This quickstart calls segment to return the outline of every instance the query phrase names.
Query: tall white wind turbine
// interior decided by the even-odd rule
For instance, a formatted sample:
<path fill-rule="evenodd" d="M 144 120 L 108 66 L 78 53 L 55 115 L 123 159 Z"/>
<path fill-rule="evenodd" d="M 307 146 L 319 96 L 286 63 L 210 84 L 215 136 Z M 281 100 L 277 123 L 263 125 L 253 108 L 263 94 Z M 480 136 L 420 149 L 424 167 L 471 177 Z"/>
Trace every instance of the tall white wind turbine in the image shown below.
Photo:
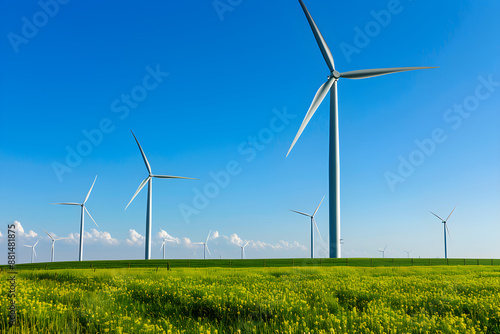
<path fill-rule="evenodd" d="M 174 243 L 174 241 L 166 238 L 163 238 L 163 241 L 161 245 L 160 250 L 164 249 L 163 250 L 163 259 L 165 259 L 165 244 L 166 242 L 170 242 Z"/>
<path fill-rule="evenodd" d="M 68 237 L 59 238 L 55 238 L 50 234 L 46 231 L 44 230 L 45 232 L 49 237 L 52 241 L 51 252 L 51 262 L 54 262 L 55 253 L 54 249 L 55 241 L 66 239 L 68 239 Z"/>
<path fill-rule="evenodd" d="M 80 235 L 79 256 L 79 261 L 83 261 L 83 244 L 84 224 L 84 218 L 85 212 L 87 213 L 97 227 L 99 226 L 97 224 L 85 206 L 86 201 L 87 201 L 95 183 L 97 178 L 97 174 L 92 185 L 83 203 L 53 203 L 51 204 L 62 205 L 70 205 L 81 206 L 81 218 Z"/>
<path fill-rule="evenodd" d="M 32 248 L 31 257 L 31 263 L 33 263 L 34 257 L 35 256 L 36 256 L 35 246 L 38 244 L 39 240 L 32 246 L 27 245 L 23 245 L 26 247 Z"/>
<path fill-rule="evenodd" d="M 301 125 L 293 141 L 287 154 L 288 155 L 317 109 L 330 90 L 330 121 L 329 176 L 329 240 L 330 258 L 341 258 L 340 227 L 340 178 L 339 145 L 338 117 L 337 94 L 337 82 L 340 78 L 353 79 L 360 79 L 373 77 L 393 73 L 421 69 L 432 68 L 434 67 L 404 67 L 361 70 L 352 71 L 341 73 L 335 70 L 333 56 L 326 42 L 302 0 L 298 0 L 305 14 L 316 40 L 322 54 L 326 62 L 330 72 L 327 82 L 322 85 L 317 92 Z"/>
<path fill-rule="evenodd" d="M 163 175 L 156 175 L 152 174 L 152 170 L 144 152 L 133 132 L 131 131 L 138 146 L 149 174 L 147 178 L 142 181 L 129 203 L 127 205 L 125 209 L 126 210 L 133 200 L 146 184 L 148 184 L 147 206 L 146 217 L 146 226 L 145 259 L 147 260 L 151 258 L 151 239 L 152 217 L 152 178 L 169 179 L 192 179 L 194 178 Z"/>
<path fill-rule="evenodd" d="M 247 241 L 243 246 L 239 246 L 241 249 L 241 259 L 244 259 L 245 255 L 245 254 L 244 250 L 247 245 L 248 245 L 250 241 Z"/>
<path fill-rule="evenodd" d="M 197 242 L 192 244 L 203 245 L 204 253 L 204 259 L 206 259 L 206 255 L 205 250 L 205 248 L 207 252 L 208 250 L 209 255 L 211 255 L 210 251 L 208 247 L 208 242 L 211 232 L 211 230 L 210 230 L 205 242 Z"/>
<path fill-rule="evenodd" d="M 377 250 L 383 254 L 383 258 L 385 258 L 385 251 L 387 247 L 387 244 L 383 250 L 381 249 L 379 249 Z"/>
<path fill-rule="evenodd" d="M 439 219 L 440 219 L 443 224 L 444 236 L 444 246 L 445 256 L 446 260 L 448 258 L 447 253 L 447 232 L 451 239 L 451 236 L 449 230 L 447 226 L 448 221 L 451 215 L 454 211 L 457 208 L 455 207 L 451 212 L 445 221 L 444 219 L 443 219 L 434 213 L 430 211 L 430 213 L 431 213 Z"/>
<path fill-rule="evenodd" d="M 407 258 L 409 258 L 409 254 L 413 251 L 411 249 L 410 251 L 404 250 L 407 254 Z"/>
<path fill-rule="evenodd" d="M 322 238 L 318 228 L 315 220 L 314 217 L 323 201 L 325 196 L 324 196 L 316 209 L 312 215 L 311 215 L 301 212 L 293 210 L 289 210 L 291 211 L 311 218 L 311 258 L 314 258 L 314 228 L 315 226 L 317 231 L 322 241 Z"/>

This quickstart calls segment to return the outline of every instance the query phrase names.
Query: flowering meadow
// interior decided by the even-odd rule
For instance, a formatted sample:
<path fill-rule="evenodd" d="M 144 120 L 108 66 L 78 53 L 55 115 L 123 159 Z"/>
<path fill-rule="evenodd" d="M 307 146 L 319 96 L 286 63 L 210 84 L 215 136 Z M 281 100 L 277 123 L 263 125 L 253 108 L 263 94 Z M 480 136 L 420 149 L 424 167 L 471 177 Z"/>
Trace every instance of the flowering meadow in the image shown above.
<path fill-rule="evenodd" d="M 20 270 L 17 275 L 16 290 L 17 324 L 10 328 L 8 324 L 8 274 L 4 271 L 0 272 L 0 333 L 269 333 L 500 333 L 500 266 L 475 266 L 391 267 L 307 267 L 265 268 L 213 268 L 135 269 Z"/>

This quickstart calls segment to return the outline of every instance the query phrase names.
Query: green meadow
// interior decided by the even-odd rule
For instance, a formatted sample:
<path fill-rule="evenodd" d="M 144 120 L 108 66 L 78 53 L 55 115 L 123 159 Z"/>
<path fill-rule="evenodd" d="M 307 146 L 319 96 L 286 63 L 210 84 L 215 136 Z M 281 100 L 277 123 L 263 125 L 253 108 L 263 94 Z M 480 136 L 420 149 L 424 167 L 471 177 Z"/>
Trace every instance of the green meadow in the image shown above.
<path fill-rule="evenodd" d="M 10 328 L 8 324 L 8 272 L 4 266 L 0 272 L 0 333 L 269 333 L 500 333 L 500 268 L 498 260 L 464 260 L 457 260 L 422 259 L 409 259 L 294 259 L 272 260 L 262 260 L 205 260 L 96 261 L 17 265 L 16 292 L 17 324 Z"/>

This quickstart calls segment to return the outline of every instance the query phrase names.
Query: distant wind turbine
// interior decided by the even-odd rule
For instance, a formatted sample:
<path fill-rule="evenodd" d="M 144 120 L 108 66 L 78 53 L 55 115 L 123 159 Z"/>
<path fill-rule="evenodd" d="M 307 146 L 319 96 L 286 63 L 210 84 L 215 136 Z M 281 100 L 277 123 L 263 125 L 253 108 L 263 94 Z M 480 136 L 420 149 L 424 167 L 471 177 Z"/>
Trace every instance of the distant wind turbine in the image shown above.
<path fill-rule="evenodd" d="M 35 256 L 36 256 L 35 246 L 38 244 L 39 240 L 32 246 L 27 245 L 23 245 L 26 247 L 32 248 L 31 257 L 31 263 L 33 263 L 34 257 Z"/>
<path fill-rule="evenodd" d="M 245 254 L 244 250 L 247 245 L 248 245 L 250 241 L 247 241 L 243 246 L 239 246 L 241 249 L 241 259 L 244 259 Z"/>
<path fill-rule="evenodd" d="M 383 258 L 385 258 L 385 251 L 387 247 L 387 244 L 383 250 L 381 249 L 379 249 L 377 250 L 383 254 Z"/>
<path fill-rule="evenodd" d="M 327 82 L 322 85 L 317 92 L 301 125 L 288 151 L 287 157 L 310 120 L 330 90 L 330 128 L 329 161 L 329 208 L 330 212 L 329 219 L 329 241 L 330 239 L 329 253 L 331 258 L 341 258 L 340 227 L 340 176 L 338 116 L 337 95 L 337 82 L 340 78 L 353 79 L 361 79 L 399 72 L 430 68 L 434 67 L 405 67 L 359 70 L 341 73 L 335 70 L 333 56 L 327 44 L 313 19 L 302 0 L 298 0 L 311 28 L 317 43 L 330 71 Z"/>
<path fill-rule="evenodd" d="M 170 242 L 174 243 L 174 241 L 166 238 L 163 238 L 163 241 L 161 245 L 160 250 L 164 249 L 163 250 L 163 259 L 165 259 L 165 244 L 167 241 Z"/>
<path fill-rule="evenodd" d="M 83 203 L 53 203 L 51 204 L 60 205 L 72 205 L 81 206 L 81 218 L 80 235 L 79 256 L 79 261 L 83 261 L 83 244 L 84 224 L 84 218 L 85 212 L 86 212 L 98 228 L 97 224 L 85 206 L 86 201 L 87 201 L 95 183 L 97 178 L 97 174 L 92 185 Z"/>
<path fill-rule="evenodd" d="M 314 217 L 323 201 L 325 196 L 324 195 L 321 201 L 316 209 L 312 215 L 311 215 L 301 212 L 293 210 L 289 210 L 291 211 L 299 214 L 304 215 L 311 218 L 311 258 L 314 258 L 314 228 L 315 226 L 317 231 L 322 241 L 322 238 L 318 228 L 315 220 Z"/>
<path fill-rule="evenodd" d="M 132 131 L 131 131 L 138 146 L 149 174 L 147 178 L 142 181 L 129 203 L 126 205 L 125 211 L 137 195 L 147 183 L 148 185 L 147 205 L 146 220 L 145 252 L 145 259 L 147 260 L 151 258 L 151 239 L 152 217 L 152 178 L 171 179 L 193 179 L 193 178 L 173 176 L 163 175 L 153 175 L 150 165 L 142 148 L 137 139 Z"/>
<path fill-rule="evenodd" d="M 447 253 L 447 237 L 446 239 L 447 232 L 451 239 L 451 236 L 449 230 L 447 226 L 447 223 L 451 215 L 454 211 L 456 209 L 456 205 L 455 207 L 451 212 L 445 221 L 444 219 L 443 219 L 434 213 L 430 211 L 430 213 L 431 213 L 439 219 L 440 219 L 443 224 L 444 234 L 444 246 L 445 256 L 446 260 L 448 258 Z"/>
<path fill-rule="evenodd" d="M 409 254 L 413 251 L 412 250 L 408 251 L 404 250 L 407 254 L 408 259 L 409 258 Z"/>
<path fill-rule="evenodd" d="M 51 252 L 51 262 L 54 262 L 55 253 L 54 248 L 55 241 L 66 239 L 68 239 L 68 237 L 59 238 L 55 238 L 50 234 L 46 231 L 44 230 L 47 235 L 49 236 L 52 241 Z"/>
<path fill-rule="evenodd" d="M 197 242 L 192 244 L 194 244 L 203 245 L 204 249 L 204 259 L 206 259 L 206 255 L 205 250 L 205 248 L 207 252 L 208 250 L 209 255 L 211 255 L 210 251 L 208 247 L 208 242 L 211 232 L 211 230 L 210 230 L 205 242 Z"/>

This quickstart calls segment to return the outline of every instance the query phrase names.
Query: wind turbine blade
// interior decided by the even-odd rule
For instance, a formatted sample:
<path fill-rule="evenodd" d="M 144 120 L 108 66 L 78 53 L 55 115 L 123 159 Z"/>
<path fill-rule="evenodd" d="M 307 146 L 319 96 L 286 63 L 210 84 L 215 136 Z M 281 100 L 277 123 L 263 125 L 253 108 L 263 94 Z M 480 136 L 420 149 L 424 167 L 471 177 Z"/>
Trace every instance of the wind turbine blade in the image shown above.
<path fill-rule="evenodd" d="M 305 5 L 302 0 L 298 0 L 305 14 L 310 26 L 312 30 L 318 45 L 325 60 L 331 72 L 335 71 L 334 70 L 334 62 L 333 57 L 329 48 L 327 44 L 317 26 Z"/>
<path fill-rule="evenodd" d="M 146 166 L 149 173 L 150 174 L 152 174 L 151 168 L 149 163 L 142 148 L 133 132 L 131 131 L 138 146 L 140 150 L 144 161 Z"/>
<path fill-rule="evenodd" d="M 301 125 L 288 151 L 287 156 L 288 156 L 295 144 L 305 128 L 319 106 L 324 99 L 326 95 L 336 79 L 332 75 L 325 84 L 323 84 L 318 90 Z"/>
<path fill-rule="evenodd" d="M 447 223 L 445 223 L 445 227 L 449 237 L 451 240 L 451 234 L 448 228 Z"/>
<path fill-rule="evenodd" d="M 209 243 L 208 242 L 211 232 L 211 230 L 210 230 L 205 243 Z"/>
<path fill-rule="evenodd" d="M 319 229 L 314 218 L 312 218 L 314 225 L 315 226 L 319 236 L 321 240 L 322 242 L 323 240 L 320 233 Z"/>
<path fill-rule="evenodd" d="M 209 249 L 208 244 L 205 244 L 205 246 L 209 254 L 210 256 L 211 254 L 211 253 Z"/>
<path fill-rule="evenodd" d="M 428 211 L 442 221 L 445 221 L 443 219 L 431 211 Z"/>
<path fill-rule="evenodd" d="M 81 203 L 51 203 L 51 205 L 81 205 Z"/>
<path fill-rule="evenodd" d="M 143 180 L 138 188 L 130 201 L 127 205 L 125 209 L 126 210 L 131 203 L 139 192 L 140 192 L 145 185 L 150 179 L 152 177 L 148 176 L 145 180 Z"/>
<path fill-rule="evenodd" d="M 438 68 L 436 67 L 399 67 L 395 68 L 390 68 L 374 69 L 360 70 L 345 72 L 340 74 L 340 77 L 350 79 L 361 79 L 379 76 L 389 74 L 400 72 L 416 70 L 423 69 Z"/>
<path fill-rule="evenodd" d="M 33 245 L 33 248 L 38 244 L 39 240 Z"/>
<path fill-rule="evenodd" d="M 454 211 L 456 209 L 456 205 L 455 207 L 449 215 L 446 220 L 446 222 L 447 222 L 451 215 Z"/>
<path fill-rule="evenodd" d="M 92 220 L 95 224 L 98 228 L 99 226 L 98 225 L 93 218 L 85 206 L 84 207 L 84 208 L 87 213 Z"/>
<path fill-rule="evenodd" d="M 53 240 L 55 240 L 47 231 L 43 229 L 48 236 Z"/>
<path fill-rule="evenodd" d="M 92 185 L 83 203 L 84 205 L 88 199 L 91 192 L 96 181 L 97 177 L 97 174 Z"/>
<path fill-rule="evenodd" d="M 196 178 L 184 177 L 175 176 L 161 175 L 153 175 L 151 176 L 156 178 L 173 179 L 188 179 L 197 180 Z"/>
<path fill-rule="evenodd" d="M 385 252 L 386 249 L 388 245 L 386 245 L 383 251 Z"/>
<path fill-rule="evenodd" d="M 247 241 L 243 247 L 243 249 L 248 245 L 250 241 Z"/>
<path fill-rule="evenodd" d="M 304 215 L 308 217 L 311 217 L 311 215 L 301 212 L 293 210 L 289 210 L 291 211 L 299 214 Z"/>
<path fill-rule="evenodd" d="M 191 243 L 194 244 L 199 245 L 203 245 L 205 244 L 201 242 L 197 242 L 195 243 Z"/>
<path fill-rule="evenodd" d="M 319 208 L 322 203 L 323 199 L 324 201 L 325 196 L 324 195 L 321 201 L 318 206 L 314 212 L 312 216 L 314 217 Z"/>
<path fill-rule="evenodd" d="M 24 245 L 23 246 L 27 247 L 31 247 L 30 248 L 34 246 Z"/>
<path fill-rule="evenodd" d="M 64 237 L 60 238 L 54 239 L 56 242 L 58 240 L 69 239 L 69 237 Z"/>
<path fill-rule="evenodd" d="M 34 247 L 33 249 L 34 257 L 37 257 L 37 255 Z"/>
<path fill-rule="evenodd" d="M 165 242 L 163 242 L 160 248 L 160 250 L 162 250 L 165 244 Z"/>

